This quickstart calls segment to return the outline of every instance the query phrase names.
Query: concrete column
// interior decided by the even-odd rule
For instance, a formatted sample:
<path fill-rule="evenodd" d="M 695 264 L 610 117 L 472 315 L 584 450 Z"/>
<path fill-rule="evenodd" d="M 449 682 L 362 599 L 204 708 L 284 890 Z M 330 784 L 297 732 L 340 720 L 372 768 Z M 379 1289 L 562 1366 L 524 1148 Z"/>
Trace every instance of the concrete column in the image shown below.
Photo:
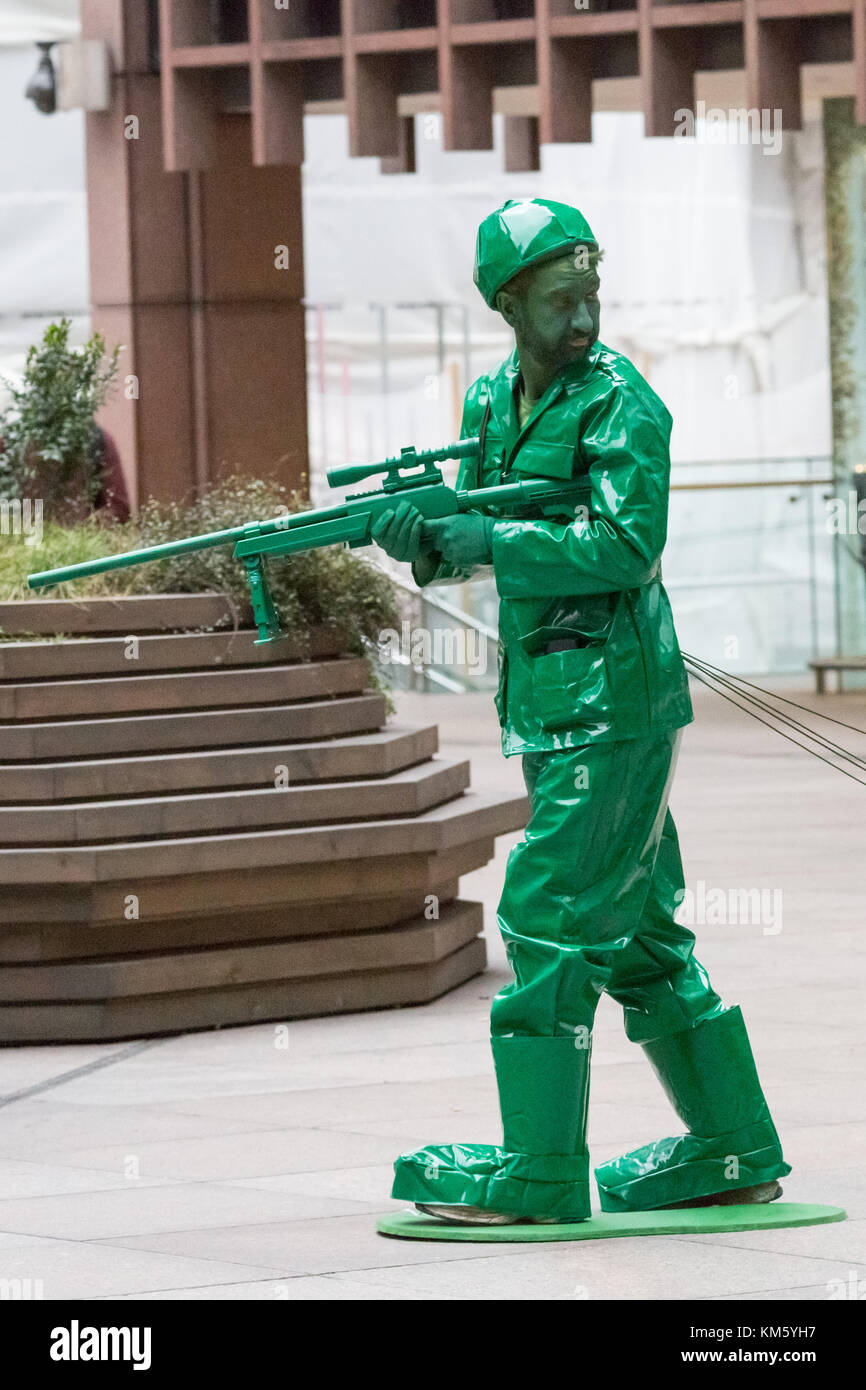
<path fill-rule="evenodd" d="M 306 378 L 300 172 L 298 165 L 253 167 L 249 115 L 216 113 L 214 167 L 190 172 L 165 172 L 160 77 L 152 68 L 156 44 L 149 27 L 151 7 L 138 0 L 82 0 L 83 33 L 110 43 L 114 72 L 112 109 L 87 116 L 87 178 L 93 323 L 110 344 L 122 343 L 120 387 L 100 419 L 117 441 L 133 506 L 148 496 L 180 497 L 227 471 L 277 476 L 292 486 L 305 487 L 307 467 Z"/>
<path fill-rule="evenodd" d="M 866 653 L 866 127 L 855 125 L 855 102 L 851 97 L 824 101 L 825 189 L 833 424 L 833 468 L 838 512 L 834 518 L 837 609 L 837 653 L 847 655 Z M 848 673 L 845 685 L 861 684 L 862 680 Z"/>

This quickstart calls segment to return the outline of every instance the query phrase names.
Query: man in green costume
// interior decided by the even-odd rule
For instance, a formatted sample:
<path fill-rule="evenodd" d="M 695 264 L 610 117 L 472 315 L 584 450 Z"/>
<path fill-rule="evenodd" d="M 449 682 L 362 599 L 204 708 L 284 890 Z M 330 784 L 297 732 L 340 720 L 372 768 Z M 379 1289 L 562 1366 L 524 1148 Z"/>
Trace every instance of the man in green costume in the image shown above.
<path fill-rule="evenodd" d="M 622 1004 L 628 1038 L 641 1045 L 688 1132 L 650 1143 L 594 1170 L 604 1211 L 625 1212 L 672 1206 L 772 1200 L 782 1192 L 777 1180 L 789 1171 L 760 1086 L 740 1009 L 725 1008 L 693 954 L 694 935 L 673 919 L 685 882 L 668 800 L 682 728 L 693 719 L 687 680 L 660 571 L 668 512 L 670 414 L 630 361 L 599 343 L 599 246 L 583 215 L 566 204 L 536 199 L 508 202 L 482 222 L 477 238 L 475 283 L 515 332 L 516 349 L 495 373 L 478 379 L 466 396 L 461 435 L 482 437 L 482 460 L 463 461 L 457 487 L 479 487 L 530 478 L 586 478 L 586 493 L 575 514 L 516 518 L 491 511 L 428 522 L 406 501 L 380 519 L 374 537 L 389 555 L 411 562 L 418 585 L 453 583 L 492 572 L 500 598 L 500 680 L 496 698 L 505 756 L 520 754 L 532 809 L 524 840 L 510 853 L 498 918 L 514 977 L 492 1000 L 491 1036 L 504 1132 L 502 1145 L 438 1144 L 398 1158 L 393 1194 L 442 1219 L 473 1224 L 584 1220 L 590 1215 L 589 1160 L 585 1137 L 593 1017 L 603 991 Z"/>

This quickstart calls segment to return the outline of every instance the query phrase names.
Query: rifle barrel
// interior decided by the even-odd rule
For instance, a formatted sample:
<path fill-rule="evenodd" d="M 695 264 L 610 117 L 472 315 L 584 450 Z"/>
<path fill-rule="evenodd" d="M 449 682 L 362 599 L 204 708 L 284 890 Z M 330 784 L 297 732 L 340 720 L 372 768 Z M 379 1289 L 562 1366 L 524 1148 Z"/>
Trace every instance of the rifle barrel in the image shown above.
<path fill-rule="evenodd" d="M 257 534 L 262 523 L 252 523 L 247 525 L 161 544 L 140 550 L 124 552 L 74 564 L 66 567 L 34 573 L 28 576 L 29 588 L 36 589 L 60 583 L 190 552 L 234 543 L 249 536 Z"/>

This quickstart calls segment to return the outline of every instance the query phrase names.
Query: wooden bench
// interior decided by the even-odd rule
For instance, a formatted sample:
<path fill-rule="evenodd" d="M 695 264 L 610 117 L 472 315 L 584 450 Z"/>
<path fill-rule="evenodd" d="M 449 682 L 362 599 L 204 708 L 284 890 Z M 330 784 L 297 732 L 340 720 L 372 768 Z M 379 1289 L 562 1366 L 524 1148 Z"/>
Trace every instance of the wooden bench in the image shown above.
<path fill-rule="evenodd" d="M 828 672 L 834 671 L 838 672 L 838 692 L 842 694 L 843 688 L 842 671 L 855 671 L 866 672 L 866 656 L 842 656 L 816 659 L 808 663 L 811 669 L 815 672 L 816 682 L 816 693 L 820 695 L 827 693 L 826 686 L 826 677 Z"/>

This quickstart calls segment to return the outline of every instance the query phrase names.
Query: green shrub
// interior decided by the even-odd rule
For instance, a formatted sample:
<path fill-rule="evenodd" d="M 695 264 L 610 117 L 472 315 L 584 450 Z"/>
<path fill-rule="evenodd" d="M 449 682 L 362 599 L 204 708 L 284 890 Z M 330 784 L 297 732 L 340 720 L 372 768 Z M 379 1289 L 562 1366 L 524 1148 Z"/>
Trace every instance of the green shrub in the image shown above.
<path fill-rule="evenodd" d="M 0 495 L 41 497 L 47 517 L 59 520 L 83 518 L 102 488 L 104 472 L 100 432 L 94 419 L 97 412 L 108 397 L 117 372 L 119 347 L 107 355 L 104 338 L 96 332 L 80 350 L 69 346 L 70 319 L 63 318 L 46 329 L 41 343 L 29 348 L 21 385 L 5 381 L 12 400 L 0 418 Z"/>
<path fill-rule="evenodd" d="M 41 545 L 20 542 L 0 544 L 0 590 L 7 599 L 35 598 L 26 581 L 27 572 L 55 568 L 89 559 L 236 526 L 284 512 L 303 510 L 306 502 L 277 483 L 233 475 L 211 486 L 202 497 L 189 503 L 148 501 L 133 522 L 119 523 L 94 517 L 70 528 L 46 523 Z M 270 588 L 285 627 L 303 646 L 307 644 L 311 627 L 333 625 L 345 635 L 345 650 L 360 653 L 376 646 L 381 628 L 400 626 L 397 591 L 387 576 L 360 553 L 334 546 L 267 562 Z M 248 626 L 252 619 L 244 567 L 233 559 L 230 545 L 105 573 L 40 592 L 39 596 L 80 598 L 119 594 L 220 592 L 235 604 L 239 625 Z"/>

